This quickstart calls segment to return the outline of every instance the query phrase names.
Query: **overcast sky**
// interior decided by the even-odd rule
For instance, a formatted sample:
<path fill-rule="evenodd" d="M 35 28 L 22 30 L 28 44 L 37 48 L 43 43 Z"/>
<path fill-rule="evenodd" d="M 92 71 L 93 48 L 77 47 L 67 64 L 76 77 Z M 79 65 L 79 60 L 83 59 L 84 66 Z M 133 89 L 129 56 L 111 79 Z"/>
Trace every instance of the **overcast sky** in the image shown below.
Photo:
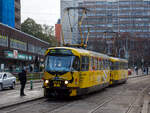
<path fill-rule="evenodd" d="M 21 22 L 22 22 L 29 17 L 33 19 L 39 24 L 46 24 L 52 26 L 54 26 L 57 21 L 60 17 L 60 0 L 21 0 Z"/>

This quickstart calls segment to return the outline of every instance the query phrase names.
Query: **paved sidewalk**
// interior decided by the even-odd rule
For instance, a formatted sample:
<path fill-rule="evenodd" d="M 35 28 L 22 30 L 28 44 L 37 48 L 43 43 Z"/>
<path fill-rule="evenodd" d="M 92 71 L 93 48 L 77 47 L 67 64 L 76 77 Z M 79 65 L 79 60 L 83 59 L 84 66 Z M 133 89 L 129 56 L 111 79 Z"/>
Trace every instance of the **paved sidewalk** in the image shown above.
<path fill-rule="evenodd" d="M 18 91 L 14 90 L 15 91 L 11 90 L 10 92 L 8 92 L 3 91 L 0 93 L 4 93 L 3 95 L 1 94 L 0 97 L 0 108 L 4 108 L 8 106 L 17 105 L 17 104 L 26 102 L 38 99 L 39 98 L 43 98 L 43 88 L 41 88 L 43 87 L 31 90 L 29 89 L 25 89 L 25 92 L 26 96 L 20 97 L 20 91 L 16 90 Z"/>
<path fill-rule="evenodd" d="M 147 75 L 143 73 L 141 69 L 138 70 L 138 75 L 135 74 L 137 73 L 133 70 L 132 69 L 132 74 L 127 77 L 131 78 L 143 76 L 147 76 Z M 149 75 L 150 75 L 150 74 L 149 73 Z"/>

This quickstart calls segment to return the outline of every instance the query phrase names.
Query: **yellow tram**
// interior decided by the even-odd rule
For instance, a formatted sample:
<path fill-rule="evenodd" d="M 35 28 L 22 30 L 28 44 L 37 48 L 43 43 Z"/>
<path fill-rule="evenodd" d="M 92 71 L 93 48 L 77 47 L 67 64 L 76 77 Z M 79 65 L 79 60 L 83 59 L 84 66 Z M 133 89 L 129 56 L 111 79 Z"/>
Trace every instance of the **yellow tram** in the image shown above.
<path fill-rule="evenodd" d="M 74 96 L 86 94 L 97 90 L 105 87 L 109 85 L 110 77 L 110 68 L 109 64 L 110 64 L 109 60 L 109 56 L 86 50 L 67 47 L 57 47 L 53 48 L 49 48 L 46 52 L 45 66 L 44 79 L 44 93 L 45 97 L 49 96 L 50 95 L 54 96 L 61 95 Z"/>
<path fill-rule="evenodd" d="M 124 59 L 116 58 L 114 57 L 110 57 L 111 64 L 110 79 L 110 84 L 114 84 L 126 82 L 128 77 L 128 61 Z"/>
<path fill-rule="evenodd" d="M 109 56 L 95 52 L 82 49 L 67 47 L 53 47 L 55 48 L 50 48 L 46 50 L 45 57 L 45 70 L 43 78 L 44 80 L 44 95 L 45 97 L 54 96 L 75 96 L 82 95 L 99 90 L 108 86 L 111 84 L 115 83 L 116 80 L 121 80 L 127 77 L 126 72 L 125 70 L 115 71 L 116 70 L 111 71 L 110 69 L 110 65 L 112 62 L 113 66 L 116 62 L 120 62 L 120 64 L 124 64 L 128 63 L 124 60 L 119 59 L 111 57 L 111 59 Z M 116 73 L 121 74 L 122 72 L 126 74 L 121 75 L 122 78 L 116 76 Z"/>

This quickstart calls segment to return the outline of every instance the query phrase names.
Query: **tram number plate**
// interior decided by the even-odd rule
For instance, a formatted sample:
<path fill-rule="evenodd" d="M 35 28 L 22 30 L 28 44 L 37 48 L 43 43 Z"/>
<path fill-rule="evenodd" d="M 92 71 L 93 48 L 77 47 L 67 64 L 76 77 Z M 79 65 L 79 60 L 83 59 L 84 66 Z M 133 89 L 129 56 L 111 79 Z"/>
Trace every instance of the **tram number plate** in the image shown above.
<path fill-rule="evenodd" d="M 60 87 L 61 81 L 53 81 L 54 85 L 54 87 Z"/>

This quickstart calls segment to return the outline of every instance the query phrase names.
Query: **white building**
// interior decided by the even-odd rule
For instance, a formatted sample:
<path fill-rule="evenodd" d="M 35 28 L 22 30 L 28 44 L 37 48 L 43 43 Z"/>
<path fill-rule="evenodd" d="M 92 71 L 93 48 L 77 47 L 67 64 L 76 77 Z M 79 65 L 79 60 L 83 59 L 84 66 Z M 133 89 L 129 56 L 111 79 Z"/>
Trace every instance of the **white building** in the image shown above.
<path fill-rule="evenodd" d="M 81 0 L 61 0 L 61 14 L 62 30 L 62 35 L 63 33 L 65 43 L 75 44 L 79 43 L 80 39 L 80 37 L 78 29 L 78 10 L 73 10 L 75 9 L 69 10 L 69 16 L 68 13 L 66 10 L 66 8 L 71 7 L 78 7 L 78 3 L 83 1 Z M 71 30 L 72 27 L 72 32 Z"/>

